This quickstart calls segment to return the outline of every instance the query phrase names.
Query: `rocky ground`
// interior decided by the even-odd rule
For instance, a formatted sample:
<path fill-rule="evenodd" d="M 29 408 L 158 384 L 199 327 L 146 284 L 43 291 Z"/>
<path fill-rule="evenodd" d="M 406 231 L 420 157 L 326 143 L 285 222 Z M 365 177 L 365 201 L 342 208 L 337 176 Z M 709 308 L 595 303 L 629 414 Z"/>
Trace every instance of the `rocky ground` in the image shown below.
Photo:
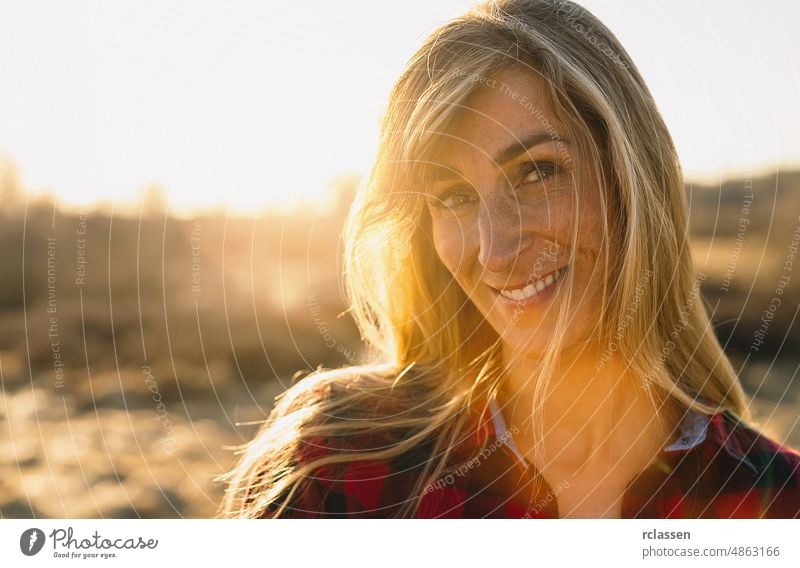
<path fill-rule="evenodd" d="M 166 406 L 168 413 L 159 410 L 155 401 L 142 396 L 129 398 L 128 408 L 97 404 L 49 389 L 27 385 L 4 386 L 0 403 L 0 517 L 90 518 L 209 518 L 217 514 L 224 487 L 214 479 L 230 469 L 235 459 L 233 447 L 249 440 L 257 426 L 235 424 L 260 419 L 281 387 L 277 383 L 252 394 L 254 398 L 266 401 L 264 408 L 223 399 L 219 404 L 212 397 L 194 398 Z"/>

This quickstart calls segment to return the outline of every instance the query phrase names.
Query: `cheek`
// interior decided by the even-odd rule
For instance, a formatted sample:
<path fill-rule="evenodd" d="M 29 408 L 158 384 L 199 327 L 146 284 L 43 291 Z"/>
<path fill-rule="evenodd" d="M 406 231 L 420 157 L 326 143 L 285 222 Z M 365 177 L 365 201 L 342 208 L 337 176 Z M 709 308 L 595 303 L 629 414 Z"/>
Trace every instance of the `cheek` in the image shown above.
<path fill-rule="evenodd" d="M 609 213 L 606 209 L 608 205 L 600 197 L 597 189 L 593 188 L 589 193 L 585 201 L 586 205 L 583 209 L 579 221 L 578 233 L 580 245 L 584 250 L 593 252 L 596 257 L 603 247 L 605 241 L 609 236 L 608 232 L 614 229 L 610 226 L 606 227 L 605 221 Z"/>
<path fill-rule="evenodd" d="M 467 245 L 468 239 L 468 229 L 461 223 L 455 220 L 434 220 L 432 224 L 432 232 L 434 248 L 441 261 L 451 274 L 457 276 L 465 271 L 469 262 Z"/>
<path fill-rule="evenodd" d="M 603 235 L 605 231 L 603 224 L 605 213 L 603 209 L 603 203 L 599 196 L 597 188 L 592 185 L 587 185 L 579 189 L 571 188 L 556 192 L 550 202 L 547 218 L 539 219 L 539 225 L 547 227 L 554 240 L 562 244 L 573 243 L 579 254 L 594 257 L 602 246 Z"/>
<path fill-rule="evenodd" d="M 585 207 L 578 221 L 578 239 L 576 248 L 577 270 L 575 275 L 577 286 L 583 289 L 587 299 L 592 298 L 597 299 L 602 293 L 603 283 L 610 283 L 611 271 L 615 270 L 612 265 L 607 266 L 606 260 L 613 261 L 615 250 L 609 241 L 614 228 L 609 222 L 609 227 L 605 227 L 606 213 L 603 209 L 602 199 L 594 199 Z"/>
<path fill-rule="evenodd" d="M 555 238 L 559 241 L 565 243 L 573 240 L 572 231 L 575 220 L 575 212 L 583 202 L 572 185 L 564 183 L 559 186 L 551 187 L 544 192 L 538 192 L 520 200 L 523 228 L 548 238 Z"/>

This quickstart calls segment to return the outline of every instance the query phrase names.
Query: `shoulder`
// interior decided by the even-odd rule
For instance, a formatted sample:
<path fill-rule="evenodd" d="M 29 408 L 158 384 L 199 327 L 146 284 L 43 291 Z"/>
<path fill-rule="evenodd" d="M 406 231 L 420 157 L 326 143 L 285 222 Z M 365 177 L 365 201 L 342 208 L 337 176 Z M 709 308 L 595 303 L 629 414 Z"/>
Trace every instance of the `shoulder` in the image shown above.
<path fill-rule="evenodd" d="M 763 432 L 754 424 L 748 423 L 728 411 L 712 416 L 709 422 L 709 435 L 726 458 L 731 458 L 732 468 L 723 493 L 739 499 L 741 516 L 784 518 L 800 518 L 800 454 L 794 449 L 780 443 Z"/>
<path fill-rule="evenodd" d="M 407 443 L 415 434 L 413 427 L 404 425 L 407 420 L 408 396 L 401 388 L 392 389 L 399 373 L 387 365 L 369 365 L 331 370 L 320 370 L 302 379 L 281 395 L 263 428 L 251 443 L 250 463 L 256 464 L 264 481 L 258 491 L 261 496 L 261 517 L 318 517 L 391 516 L 402 504 L 402 497 L 411 493 L 417 480 L 416 472 L 425 461 L 426 443 Z"/>
<path fill-rule="evenodd" d="M 787 478 L 800 473 L 800 453 L 796 450 L 777 441 L 765 433 L 755 424 L 747 422 L 727 411 L 712 416 L 709 422 L 709 433 L 731 453 L 742 458 L 758 472 L 769 470 L 781 470 Z"/>

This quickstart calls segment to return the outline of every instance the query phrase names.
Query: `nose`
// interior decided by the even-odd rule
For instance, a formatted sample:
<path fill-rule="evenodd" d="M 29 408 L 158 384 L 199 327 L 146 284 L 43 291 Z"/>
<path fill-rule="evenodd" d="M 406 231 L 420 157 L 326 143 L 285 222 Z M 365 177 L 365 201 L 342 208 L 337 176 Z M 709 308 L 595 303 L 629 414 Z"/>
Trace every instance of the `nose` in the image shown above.
<path fill-rule="evenodd" d="M 478 220 L 478 225 L 480 248 L 478 259 L 481 265 L 491 272 L 503 274 L 510 274 L 514 269 L 518 256 L 530 246 L 531 236 L 524 230 L 519 204 L 513 198 L 495 200 L 489 203 L 481 202 Z"/>

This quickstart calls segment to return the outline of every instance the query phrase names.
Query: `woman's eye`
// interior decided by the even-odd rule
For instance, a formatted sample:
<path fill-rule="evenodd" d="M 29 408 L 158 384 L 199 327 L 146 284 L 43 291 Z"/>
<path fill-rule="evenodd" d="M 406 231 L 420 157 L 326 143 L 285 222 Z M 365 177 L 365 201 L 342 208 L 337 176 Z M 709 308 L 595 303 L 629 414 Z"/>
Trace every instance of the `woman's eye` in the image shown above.
<path fill-rule="evenodd" d="M 471 197 L 467 195 L 459 194 L 446 197 L 443 201 L 444 205 L 450 208 L 456 208 L 462 205 L 465 205 L 471 202 Z"/>
<path fill-rule="evenodd" d="M 529 183 L 533 183 L 542 181 L 554 175 L 560 171 L 559 167 L 555 164 L 548 162 L 525 162 L 520 166 L 519 175 L 520 180 L 519 185 L 523 185 Z"/>
<path fill-rule="evenodd" d="M 473 195 L 457 190 L 450 192 L 445 192 L 440 196 L 436 196 L 429 198 L 428 203 L 433 207 L 439 209 L 458 209 L 464 206 L 470 205 L 475 199 Z"/>

